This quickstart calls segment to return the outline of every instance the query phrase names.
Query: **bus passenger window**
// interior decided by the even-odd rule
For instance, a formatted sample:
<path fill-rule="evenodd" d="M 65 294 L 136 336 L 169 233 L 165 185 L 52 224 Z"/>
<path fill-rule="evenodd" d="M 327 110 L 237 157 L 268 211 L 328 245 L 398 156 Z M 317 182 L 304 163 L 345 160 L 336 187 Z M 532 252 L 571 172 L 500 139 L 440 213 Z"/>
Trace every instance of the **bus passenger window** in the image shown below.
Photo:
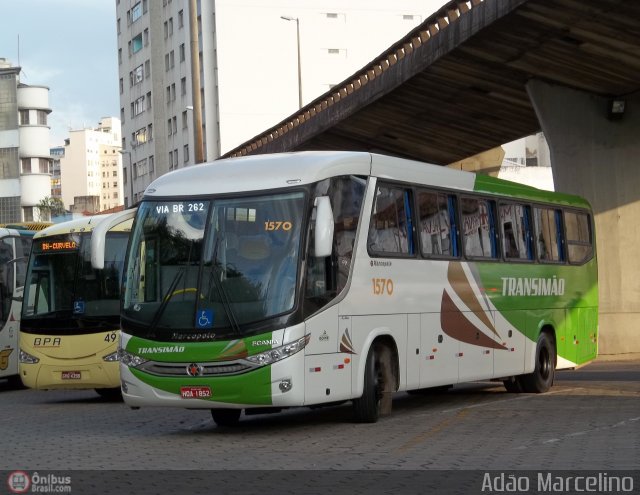
<path fill-rule="evenodd" d="M 562 245 L 562 229 L 560 211 L 555 209 L 534 207 L 534 222 L 536 237 L 537 257 L 539 261 L 546 262 L 560 262 L 564 260 Z"/>
<path fill-rule="evenodd" d="M 565 211 L 564 215 L 566 232 L 566 238 L 568 254 L 568 259 L 570 263 L 581 263 L 587 261 L 593 255 L 593 249 L 590 222 L 590 216 L 584 213 Z"/>
<path fill-rule="evenodd" d="M 410 195 L 408 190 L 398 187 L 382 185 L 377 188 L 375 202 L 368 237 L 368 246 L 371 252 L 378 254 L 413 255 L 414 251 L 413 244 L 413 229 L 411 223 Z"/>
<path fill-rule="evenodd" d="M 463 241 L 465 256 L 473 258 L 497 258 L 497 242 L 495 226 L 495 209 L 493 201 L 477 198 L 461 198 L 462 226 L 464 241 Z"/>
<path fill-rule="evenodd" d="M 506 259 L 517 260 L 533 260 L 533 250 L 531 233 L 529 228 L 530 222 L 530 215 L 529 208 L 523 205 L 512 203 L 504 203 L 499 205 L 499 216 L 501 228 L 503 254 Z"/>
<path fill-rule="evenodd" d="M 419 222 L 418 229 L 420 235 L 422 254 L 427 257 L 442 256 L 451 257 L 457 255 L 455 247 L 455 224 L 452 229 L 452 218 L 455 218 L 453 209 L 453 205 L 451 200 L 456 198 L 447 194 L 423 191 L 419 191 L 418 196 Z"/>

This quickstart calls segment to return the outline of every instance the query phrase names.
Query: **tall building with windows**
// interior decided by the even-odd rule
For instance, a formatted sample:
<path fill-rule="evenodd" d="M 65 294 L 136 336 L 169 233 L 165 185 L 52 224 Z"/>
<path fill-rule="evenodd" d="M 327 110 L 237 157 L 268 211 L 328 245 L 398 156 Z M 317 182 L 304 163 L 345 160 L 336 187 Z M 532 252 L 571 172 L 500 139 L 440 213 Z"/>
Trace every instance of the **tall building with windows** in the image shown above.
<path fill-rule="evenodd" d="M 51 111 L 48 101 L 49 87 L 20 84 L 20 67 L 12 66 L 5 58 L 0 58 L 0 223 L 5 223 L 26 221 L 49 220 L 47 212 L 40 212 L 36 206 L 51 193 L 50 170 L 51 158 L 49 154 L 49 135 L 48 116 Z"/>
<path fill-rule="evenodd" d="M 198 58 L 204 159 L 211 160 L 286 117 L 298 108 L 299 102 L 308 103 L 359 68 L 417 25 L 442 4 L 442 0 L 340 0 L 280 0 L 276 2 L 257 2 L 249 0 L 116 0 L 116 24 L 118 47 L 120 110 L 123 133 L 122 139 L 125 206 L 137 203 L 148 183 L 168 171 L 193 164 L 195 156 L 194 108 L 191 47 L 190 4 L 197 4 Z"/>
<path fill-rule="evenodd" d="M 61 177 L 61 173 L 60 164 L 61 160 L 64 156 L 65 152 L 64 146 L 57 146 L 50 149 L 50 153 L 52 158 L 51 175 L 51 197 L 62 200 Z"/>
<path fill-rule="evenodd" d="M 64 152 L 60 157 L 60 174 L 61 196 L 65 208 L 73 213 L 97 213 L 123 205 L 122 157 L 121 150 L 122 137 L 120 119 L 113 117 L 104 117 L 96 128 L 88 129 L 71 130 L 69 137 L 65 141 Z"/>

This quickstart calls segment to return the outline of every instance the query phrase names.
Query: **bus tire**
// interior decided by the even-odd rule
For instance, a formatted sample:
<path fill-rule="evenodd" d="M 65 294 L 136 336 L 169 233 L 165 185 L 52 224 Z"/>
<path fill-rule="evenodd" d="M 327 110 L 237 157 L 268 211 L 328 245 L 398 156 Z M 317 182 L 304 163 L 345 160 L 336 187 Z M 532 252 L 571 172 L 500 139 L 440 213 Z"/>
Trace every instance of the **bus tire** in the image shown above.
<path fill-rule="evenodd" d="M 9 377 L 8 376 L 7 380 L 9 387 L 14 390 L 20 390 L 28 388 L 23 384 L 20 375 L 13 375 Z"/>
<path fill-rule="evenodd" d="M 503 382 L 505 389 L 510 393 L 519 393 L 523 392 L 522 384 L 519 376 L 511 376 L 511 377 L 504 379 Z"/>
<path fill-rule="evenodd" d="M 531 393 L 543 393 L 548 391 L 553 384 L 555 373 L 555 366 L 556 354 L 555 343 L 551 336 L 546 332 L 542 332 L 539 337 L 536 348 L 535 363 L 535 367 L 533 372 L 519 377 L 519 381 L 524 392 Z"/>
<path fill-rule="evenodd" d="M 240 417 L 242 410 L 238 409 L 217 408 L 215 409 L 211 409 L 211 414 L 214 422 L 219 426 L 236 426 L 239 422 Z"/>
<path fill-rule="evenodd" d="M 370 423 L 376 422 L 381 415 L 387 415 L 391 413 L 391 402 L 395 381 L 392 366 L 392 353 L 388 346 L 381 344 L 374 344 L 369 351 L 365 365 L 363 394 L 360 398 L 353 400 L 353 411 L 355 422 Z"/>

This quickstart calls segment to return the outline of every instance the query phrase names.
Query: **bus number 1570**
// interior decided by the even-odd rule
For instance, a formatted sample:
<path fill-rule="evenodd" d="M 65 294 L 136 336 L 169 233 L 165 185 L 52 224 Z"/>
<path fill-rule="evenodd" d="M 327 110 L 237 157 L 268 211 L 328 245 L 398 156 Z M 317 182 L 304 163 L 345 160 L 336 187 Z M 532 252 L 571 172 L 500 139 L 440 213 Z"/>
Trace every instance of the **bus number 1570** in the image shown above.
<path fill-rule="evenodd" d="M 377 278 L 372 278 L 373 290 L 373 295 L 392 295 L 394 288 L 393 279 Z"/>

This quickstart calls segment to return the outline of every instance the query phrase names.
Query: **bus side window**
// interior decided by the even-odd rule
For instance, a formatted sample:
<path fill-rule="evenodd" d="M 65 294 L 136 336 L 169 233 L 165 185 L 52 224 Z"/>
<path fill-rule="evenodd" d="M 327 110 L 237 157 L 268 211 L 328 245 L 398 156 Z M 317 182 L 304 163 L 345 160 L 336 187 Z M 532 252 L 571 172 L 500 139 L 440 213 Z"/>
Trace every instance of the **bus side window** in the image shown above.
<path fill-rule="evenodd" d="M 560 262 L 564 260 L 562 245 L 562 228 L 560 210 L 548 208 L 534 207 L 533 211 L 534 215 L 534 224 L 536 236 L 537 257 L 539 261 L 546 262 Z"/>
<path fill-rule="evenodd" d="M 329 196 L 331 202 L 334 218 L 334 241 L 333 254 L 325 258 L 307 256 L 306 263 L 305 312 L 309 314 L 314 312 L 339 294 L 346 285 L 350 271 L 356 234 L 359 223 L 366 184 L 366 179 L 354 176 L 347 177 L 337 177 L 319 182 L 314 192 L 314 196 Z M 309 244 L 313 246 L 313 222 L 310 222 Z"/>
<path fill-rule="evenodd" d="M 569 211 L 565 211 L 564 214 L 566 234 L 566 240 L 569 262 L 575 264 L 582 263 L 588 260 L 593 255 L 593 249 L 590 216 L 585 213 Z"/>
<path fill-rule="evenodd" d="M 368 246 L 370 251 L 375 254 L 414 255 L 413 233 L 410 190 L 400 187 L 388 185 L 379 185 L 377 189 L 369 231 L 368 240 Z"/>
<path fill-rule="evenodd" d="M 498 257 L 497 240 L 495 224 L 495 203 L 491 200 L 480 198 L 470 198 L 461 198 L 460 205 L 462 216 L 462 224 L 464 252 L 467 257 L 474 258 L 484 258 L 495 259 Z"/>
<path fill-rule="evenodd" d="M 530 224 L 530 214 L 528 206 L 515 203 L 501 203 L 499 206 L 499 216 L 501 228 L 502 240 L 502 248 L 505 259 L 514 260 L 533 260 L 533 245 Z"/>
<path fill-rule="evenodd" d="M 454 257 L 458 255 L 455 217 L 455 197 L 442 193 L 426 191 L 418 191 L 418 230 L 420 237 L 422 254 L 426 257 Z"/>

